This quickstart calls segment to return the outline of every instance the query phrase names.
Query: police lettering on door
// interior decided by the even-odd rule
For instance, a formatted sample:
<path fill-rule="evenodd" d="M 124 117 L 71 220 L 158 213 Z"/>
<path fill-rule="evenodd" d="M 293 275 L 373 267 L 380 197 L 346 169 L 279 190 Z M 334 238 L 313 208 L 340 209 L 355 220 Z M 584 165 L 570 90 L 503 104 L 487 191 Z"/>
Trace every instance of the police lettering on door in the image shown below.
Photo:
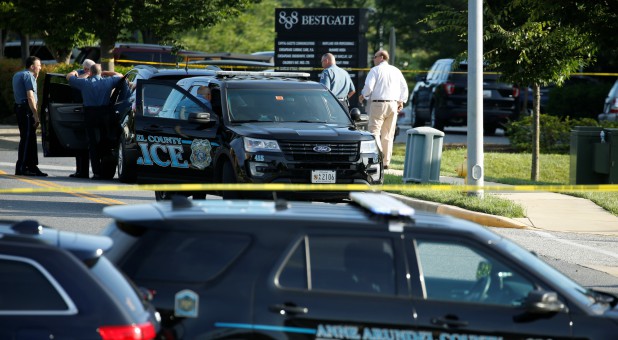
<path fill-rule="evenodd" d="M 184 168 L 194 167 L 201 170 L 209 166 L 212 162 L 211 153 L 212 147 L 210 141 L 205 139 L 185 140 L 179 137 L 160 136 L 152 135 L 147 136 L 141 135 L 136 135 L 136 140 L 142 154 L 137 161 L 137 165 L 154 165 L 163 167 Z M 183 145 L 190 145 L 191 154 L 188 157 L 184 154 Z"/>

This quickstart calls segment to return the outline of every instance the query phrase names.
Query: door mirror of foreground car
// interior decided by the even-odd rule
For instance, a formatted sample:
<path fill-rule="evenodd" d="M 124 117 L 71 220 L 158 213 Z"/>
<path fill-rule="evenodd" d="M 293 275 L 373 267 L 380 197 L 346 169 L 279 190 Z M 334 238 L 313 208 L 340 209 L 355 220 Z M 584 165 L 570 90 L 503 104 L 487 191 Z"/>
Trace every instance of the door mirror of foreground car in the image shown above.
<path fill-rule="evenodd" d="M 547 291 L 541 290 L 534 290 L 530 291 L 528 295 L 524 301 L 524 306 L 529 313 L 538 314 L 555 313 L 560 312 L 567 311 L 567 307 L 559 300 L 556 292 Z"/>

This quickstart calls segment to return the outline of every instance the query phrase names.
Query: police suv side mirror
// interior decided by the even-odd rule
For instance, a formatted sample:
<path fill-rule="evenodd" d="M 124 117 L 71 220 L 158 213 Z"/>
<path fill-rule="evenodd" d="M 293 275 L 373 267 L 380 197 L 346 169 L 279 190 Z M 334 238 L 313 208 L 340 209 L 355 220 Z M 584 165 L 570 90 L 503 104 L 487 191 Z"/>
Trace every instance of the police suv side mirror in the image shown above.
<path fill-rule="evenodd" d="M 188 121 L 194 123 L 206 124 L 211 122 L 211 117 L 209 112 L 193 112 L 189 113 Z"/>
<path fill-rule="evenodd" d="M 359 109 L 357 108 L 352 108 L 350 112 L 350 115 L 353 121 L 356 122 L 360 121 L 361 119 L 361 113 Z"/>
<path fill-rule="evenodd" d="M 541 290 L 531 290 L 523 302 L 524 307 L 528 313 L 537 314 L 555 313 L 558 312 L 566 311 L 566 306 L 559 300 L 556 292 L 547 291 Z"/>

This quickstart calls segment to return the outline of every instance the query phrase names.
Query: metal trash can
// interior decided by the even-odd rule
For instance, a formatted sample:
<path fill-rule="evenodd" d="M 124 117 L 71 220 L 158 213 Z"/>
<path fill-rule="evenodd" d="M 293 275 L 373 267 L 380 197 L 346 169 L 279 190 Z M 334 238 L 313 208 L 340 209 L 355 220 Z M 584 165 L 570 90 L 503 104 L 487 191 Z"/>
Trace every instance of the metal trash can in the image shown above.
<path fill-rule="evenodd" d="M 609 162 L 609 143 L 606 142 L 605 133 L 602 127 L 588 126 L 576 126 L 571 130 L 570 139 L 570 168 L 569 176 L 570 184 L 608 184 Z"/>
<path fill-rule="evenodd" d="M 406 152 L 405 155 L 403 181 L 405 183 L 409 182 L 426 183 L 430 182 L 439 183 L 440 179 L 440 167 L 443 143 L 444 136 L 444 132 L 430 127 L 418 127 L 407 130 Z"/>

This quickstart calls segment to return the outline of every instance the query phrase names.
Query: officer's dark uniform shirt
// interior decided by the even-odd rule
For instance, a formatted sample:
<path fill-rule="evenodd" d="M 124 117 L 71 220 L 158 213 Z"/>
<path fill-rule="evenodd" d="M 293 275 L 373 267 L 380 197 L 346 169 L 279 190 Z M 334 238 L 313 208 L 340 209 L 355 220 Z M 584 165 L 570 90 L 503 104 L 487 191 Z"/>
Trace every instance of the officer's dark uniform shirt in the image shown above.
<path fill-rule="evenodd" d="M 324 84 L 338 99 L 348 99 L 348 92 L 355 91 L 355 87 L 350 78 L 348 72 L 335 65 L 332 65 L 322 71 L 320 75 L 320 83 Z"/>
<path fill-rule="evenodd" d="M 109 104 L 110 95 L 112 90 L 122 78 L 118 76 L 108 77 L 104 78 L 98 75 L 86 78 L 71 77 L 69 80 L 70 85 L 81 90 L 84 107 L 94 106 L 92 107 L 101 106 L 105 106 Z M 107 95 L 100 95 L 104 93 Z"/>
<path fill-rule="evenodd" d="M 37 91 L 36 80 L 33 74 L 29 70 L 25 70 L 15 74 L 12 81 L 14 92 L 14 99 L 16 104 L 27 104 L 27 91 L 31 90 L 34 92 L 35 104 L 38 98 L 37 95 Z"/>

